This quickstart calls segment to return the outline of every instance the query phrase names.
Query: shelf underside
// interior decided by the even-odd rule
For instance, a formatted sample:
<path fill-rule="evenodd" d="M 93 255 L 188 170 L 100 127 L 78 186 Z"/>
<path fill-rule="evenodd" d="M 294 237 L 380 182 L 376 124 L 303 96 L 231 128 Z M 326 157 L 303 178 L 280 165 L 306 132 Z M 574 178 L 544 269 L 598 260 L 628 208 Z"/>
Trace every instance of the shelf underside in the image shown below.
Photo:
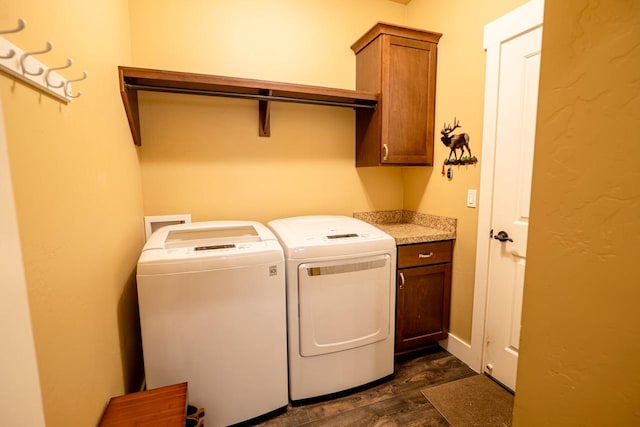
<path fill-rule="evenodd" d="M 138 90 L 150 91 L 253 99 L 259 101 L 259 136 L 269 136 L 270 118 L 270 102 L 291 102 L 353 108 L 376 109 L 379 95 L 373 93 L 332 88 L 229 77 L 119 66 L 119 73 L 121 94 L 135 145 L 141 145 L 138 102 Z"/>

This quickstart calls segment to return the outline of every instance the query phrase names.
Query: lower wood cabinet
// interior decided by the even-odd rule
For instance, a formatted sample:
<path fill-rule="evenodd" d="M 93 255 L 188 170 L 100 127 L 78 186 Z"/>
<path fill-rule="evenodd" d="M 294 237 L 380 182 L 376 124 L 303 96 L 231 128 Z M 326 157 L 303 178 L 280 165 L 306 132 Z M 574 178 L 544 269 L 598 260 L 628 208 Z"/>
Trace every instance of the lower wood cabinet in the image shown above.
<path fill-rule="evenodd" d="M 451 281 L 451 266 L 453 241 L 433 242 L 398 246 L 397 295 L 395 352 L 397 355 L 417 350 L 432 345 L 448 336 L 450 309 Z"/>

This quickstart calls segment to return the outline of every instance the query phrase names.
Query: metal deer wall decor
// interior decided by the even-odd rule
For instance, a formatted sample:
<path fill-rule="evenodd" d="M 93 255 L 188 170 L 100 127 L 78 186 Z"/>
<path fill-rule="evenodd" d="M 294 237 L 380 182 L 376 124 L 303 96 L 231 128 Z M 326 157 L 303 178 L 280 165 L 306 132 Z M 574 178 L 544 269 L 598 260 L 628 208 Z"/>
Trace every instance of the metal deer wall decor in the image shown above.
<path fill-rule="evenodd" d="M 457 128 L 461 127 L 458 120 L 454 118 L 453 126 L 446 123 L 441 131 L 441 140 L 445 146 L 449 148 L 450 150 L 448 158 L 444 160 L 442 170 L 442 175 L 445 176 L 445 166 L 447 166 L 446 175 L 449 180 L 453 179 L 453 174 L 452 165 L 469 165 L 477 163 L 477 158 L 472 155 L 469 145 L 470 136 L 466 133 L 463 133 L 455 135 L 451 133 Z M 460 157 L 458 157 L 457 152 L 458 148 L 460 151 Z M 465 150 L 466 149 L 467 155 L 465 155 Z"/>
<path fill-rule="evenodd" d="M 458 128 L 461 127 L 458 120 L 454 118 L 454 122 L 453 126 L 445 122 L 444 127 L 441 131 L 442 136 L 441 140 L 445 146 L 449 148 L 450 152 L 448 158 L 444 161 L 444 165 L 465 165 L 477 163 L 477 158 L 472 155 L 469 145 L 470 136 L 466 133 L 463 133 L 452 135 L 453 131 Z M 460 157 L 458 157 L 457 152 L 458 148 L 460 151 Z M 464 155 L 466 148 L 467 156 Z M 454 159 L 450 159 L 453 155 Z"/>

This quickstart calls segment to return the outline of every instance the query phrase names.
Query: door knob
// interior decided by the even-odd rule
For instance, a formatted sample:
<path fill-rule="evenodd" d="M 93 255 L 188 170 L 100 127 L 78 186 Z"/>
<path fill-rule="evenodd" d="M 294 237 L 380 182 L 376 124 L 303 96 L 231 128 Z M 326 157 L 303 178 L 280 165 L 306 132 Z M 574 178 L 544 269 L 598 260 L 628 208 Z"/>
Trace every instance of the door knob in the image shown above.
<path fill-rule="evenodd" d="M 503 231 L 499 231 L 493 238 L 502 242 L 513 242 L 513 239 L 510 238 L 507 232 Z"/>

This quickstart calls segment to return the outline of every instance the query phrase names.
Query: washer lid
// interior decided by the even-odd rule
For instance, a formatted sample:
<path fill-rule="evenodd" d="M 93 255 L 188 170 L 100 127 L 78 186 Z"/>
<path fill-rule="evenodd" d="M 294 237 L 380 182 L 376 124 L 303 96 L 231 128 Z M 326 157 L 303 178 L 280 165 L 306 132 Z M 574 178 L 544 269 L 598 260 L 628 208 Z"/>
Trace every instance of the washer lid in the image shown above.
<path fill-rule="evenodd" d="M 257 222 L 249 221 L 211 221 L 167 226 L 157 230 L 150 237 L 139 258 L 137 272 L 138 277 L 146 275 L 176 274 L 263 265 L 266 274 L 270 274 L 271 268 L 284 260 L 283 251 L 274 234 L 265 226 Z"/>
<path fill-rule="evenodd" d="M 302 216 L 275 220 L 268 223 L 269 227 L 273 230 L 278 237 L 285 251 L 288 258 L 303 258 L 323 256 L 351 254 L 386 249 L 395 250 L 395 239 L 376 227 L 363 221 L 348 216 Z"/>
<path fill-rule="evenodd" d="M 268 240 L 276 240 L 275 235 L 266 227 L 258 222 L 250 221 L 208 221 L 167 226 L 159 229 L 154 232 L 145 245 L 143 251 L 154 249 L 189 248 L 223 249 L 232 248 L 239 243 L 261 242 Z"/>

